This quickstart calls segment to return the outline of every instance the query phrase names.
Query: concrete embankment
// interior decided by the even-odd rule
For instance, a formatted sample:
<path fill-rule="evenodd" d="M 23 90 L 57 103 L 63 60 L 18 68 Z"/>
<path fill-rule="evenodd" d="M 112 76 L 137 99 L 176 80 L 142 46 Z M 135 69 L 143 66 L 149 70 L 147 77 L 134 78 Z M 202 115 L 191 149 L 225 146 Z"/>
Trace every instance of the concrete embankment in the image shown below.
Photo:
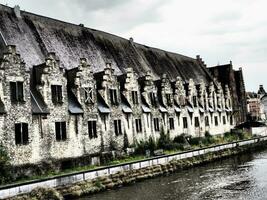
<path fill-rule="evenodd" d="M 0 188 L 0 196 L 4 198 L 16 195 L 20 195 L 18 196 L 9 198 L 10 200 L 35 199 L 74 199 L 80 197 L 89 195 L 97 192 L 122 186 L 146 179 L 170 173 L 209 162 L 249 151 L 266 148 L 267 144 L 267 137 L 263 137 L 254 139 L 236 142 L 195 150 L 179 153 L 152 158 L 140 161 L 122 164 L 79 173 L 56 177 L 51 179 L 37 181 L 23 185 L 16 185 L 12 187 Z M 45 189 L 40 187 L 52 187 Z M 20 194 L 22 193 L 28 193 L 26 194 Z"/>

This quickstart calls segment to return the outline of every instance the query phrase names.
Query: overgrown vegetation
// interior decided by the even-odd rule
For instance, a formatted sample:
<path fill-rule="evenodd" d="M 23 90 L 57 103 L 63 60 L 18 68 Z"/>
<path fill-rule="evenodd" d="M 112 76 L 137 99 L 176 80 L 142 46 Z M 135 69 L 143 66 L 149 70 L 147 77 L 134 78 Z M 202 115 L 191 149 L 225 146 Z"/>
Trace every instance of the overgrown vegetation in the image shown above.
<path fill-rule="evenodd" d="M 239 130 L 238 131 L 228 132 L 222 135 L 220 135 L 212 136 L 208 131 L 206 132 L 205 133 L 204 137 L 194 137 L 183 134 L 180 135 L 175 137 L 176 138 L 171 139 L 169 133 L 165 134 L 163 130 L 162 130 L 160 134 L 160 137 L 156 140 L 151 137 L 146 141 L 142 141 L 136 142 L 135 150 L 135 154 L 138 155 L 145 155 L 147 150 L 149 150 L 152 156 L 154 151 L 158 149 L 162 149 L 168 152 L 182 151 L 186 149 L 190 149 L 202 147 L 205 147 L 213 145 L 236 141 L 239 140 L 248 139 L 252 137 L 250 134 Z"/>
<path fill-rule="evenodd" d="M 145 159 L 148 156 L 154 156 L 154 151 L 160 149 L 164 150 L 165 154 L 173 153 L 186 150 L 191 149 L 209 146 L 228 142 L 232 142 L 237 140 L 248 139 L 252 137 L 249 133 L 246 133 L 242 131 L 238 131 L 228 132 L 221 135 L 212 136 L 209 132 L 206 132 L 204 137 L 192 137 L 186 134 L 182 134 L 177 136 L 172 139 L 169 133 L 165 133 L 161 129 L 160 135 L 157 139 L 149 137 L 147 141 L 136 141 L 134 146 L 129 145 L 128 139 L 126 133 L 124 136 L 124 141 L 123 150 L 132 147 L 135 149 L 135 153 L 130 155 L 124 154 L 124 156 L 110 160 L 103 165 L 107 166 Z M 15 180 L 17 183 L 35 179 L 39 179 L 44 178 L 76 172 L 94 169 L 98 168 L 100 166 L 90 166 L 75 166 L 69 169 L 58 171 L 48 171 L 45 173 L 29 177 L 23 177 L 19 180 Z M 14 182 L 11 177 L 10 170 L 9 159 L 7 154 L 4 148 L 0 144 L 0 185 L 12 182 Z M 110 140 L 110 150 L 118 150 L 118 144 L 114 140 Z"/>

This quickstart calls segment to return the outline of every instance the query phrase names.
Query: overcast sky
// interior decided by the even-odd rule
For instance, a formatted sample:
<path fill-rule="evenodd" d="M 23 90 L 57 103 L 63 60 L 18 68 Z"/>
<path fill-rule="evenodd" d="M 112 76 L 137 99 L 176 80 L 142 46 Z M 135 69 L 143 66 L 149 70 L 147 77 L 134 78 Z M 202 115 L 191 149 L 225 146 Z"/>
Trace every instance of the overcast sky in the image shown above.
<path fill-rule="evenodd" d="M 20 5 L 21 9 L 24 10 L 78 24 L 82 23 L 88 27 L 105 31 L 127 38 L 133 37 L 135 42 L 142 43 L 151 46 L 160 48 L 193 57 L 200 54 L 208 66 L 214 66 L 218 64 L 224 64 L 229 63 L 232 59 L 235 70 L 242 66 L 247 91 L 254 91 L 258 90 L 258 85 L 263 84 L 267 88 L 267 0 L 261 0 L 185 0 L 82 0 L 0 0 L 1 4 L 8 4 L 9 6 Z"/>

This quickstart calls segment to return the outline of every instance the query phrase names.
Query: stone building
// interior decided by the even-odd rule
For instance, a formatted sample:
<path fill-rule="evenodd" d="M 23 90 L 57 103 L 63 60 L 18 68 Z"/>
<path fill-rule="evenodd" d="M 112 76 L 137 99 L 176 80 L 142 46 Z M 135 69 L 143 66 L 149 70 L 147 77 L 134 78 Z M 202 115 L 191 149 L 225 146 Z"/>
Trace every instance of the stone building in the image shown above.
<path fill-rule="evenodd" d="M 256 93 L 251 92 L 247 92 L 247 103 L 248 117 L 249 121 L 264 121 L 266 119 L 264 109 L 264 105 L 261 100 L 261 95 Z"/>
<path fill-rule="evenodd" d="M 151 138 L 155 140 L 160 137 L 160 132 L 169 133 L 171 138 L 183 134 L 200 137 L 207 131 L 211 134 L 221 134 L 233 128 L 237 122 L 244 120 L 243 113 L 245 109 L 237 110 L 238 105 L 244 101 L 242 94 L 245 90 L 241 70 L 236 77 L 233 69 L 229 75 L 220 75 L 229 73 L 228 67 L 207 68 L 198 55 L 196 59 L 135 43 L 132 38 L 128 40 L 103 32 L 22 11 L 18 7 L 12 8 L 0 4 L 0 143 L 6 147 L 14 165 L 33 164 L 49 160 L 62 160 L 80 158 L 85 156 L 94 157 L 112 150 L 122 150 L 127 143 L 131 144 Z"/>

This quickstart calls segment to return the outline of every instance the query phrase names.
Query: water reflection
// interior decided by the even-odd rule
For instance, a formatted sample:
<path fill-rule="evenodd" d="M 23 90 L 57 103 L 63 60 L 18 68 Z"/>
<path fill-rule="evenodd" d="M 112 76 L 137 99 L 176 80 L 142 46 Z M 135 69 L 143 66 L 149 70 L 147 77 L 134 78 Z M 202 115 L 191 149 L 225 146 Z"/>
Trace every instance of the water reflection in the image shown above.
<path fill-rule="evenodd" d="M 182 171 L 168 176 L 147 180 L 130 186 L 108 191 L 82 199 L 85 200 L 162 200 L 166 199 L 171 200 L 175 200 L 179 199 L 184 200 L 196 200 L 200 199 L 209 200 L 213 199 L 228 200 L 258 199 L 263 200 L 267 199 L 267 150 L 260 153 L 250 154 L 239 156 L 209 164 L 200 167 Z"/>

